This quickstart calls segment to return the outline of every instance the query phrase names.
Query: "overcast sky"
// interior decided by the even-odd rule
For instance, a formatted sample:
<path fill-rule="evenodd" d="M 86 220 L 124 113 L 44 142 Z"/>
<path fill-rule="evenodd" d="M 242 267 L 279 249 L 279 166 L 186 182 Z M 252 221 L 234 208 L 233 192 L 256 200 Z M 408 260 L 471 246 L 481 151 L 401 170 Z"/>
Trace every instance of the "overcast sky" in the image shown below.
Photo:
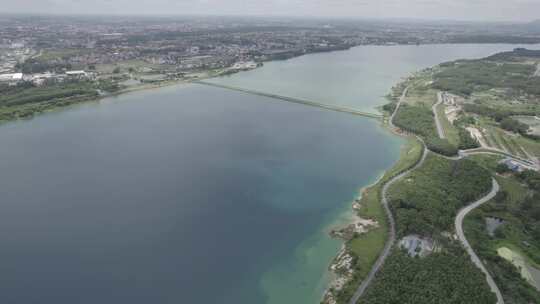
<path fill-rule="evenodd" d="M 426 19 L 476 20 L 491 21 L 528 21 L 540 18 L 540 0 L 0 0 L 0 12 L 23 13 L 89 14 L 138 14 L 151 15 L 155 14 L 178 15 L 194 14 L 215 15 L 261 15 L 284 16 L 321 16 L 334 17 L 339 16 L 369 18 L 403 18 Z"/>

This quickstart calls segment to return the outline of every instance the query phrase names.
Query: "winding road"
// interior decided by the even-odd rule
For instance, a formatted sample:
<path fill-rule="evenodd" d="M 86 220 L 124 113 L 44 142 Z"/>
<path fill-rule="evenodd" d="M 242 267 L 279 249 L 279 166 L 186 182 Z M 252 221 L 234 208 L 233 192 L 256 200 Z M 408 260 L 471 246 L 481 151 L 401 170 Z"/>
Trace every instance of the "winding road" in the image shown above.
<path fill-rule="evenodd" d="M 422 165 L 428 153 L 428 151 L 423 144 L 423 154 L 419 162 L 414 167 L 399 174 L 385 183 L 382 189 L 382 203 L 388 218 L 390 230 L 388 239 L 382 252 L 371 269 L 368 275 L 359 286 L 350 300 L 348 304 L 356 304 L 374 278 L 377 273 L 390 253 L 396 239 L 395 225 L 395 221 L 388 205 L 387 193 L 389 188 L 397 181 L 405 176 L 409 173 Z M 406 96 L 409 88 L 407 86 L 404 90 L 398 101 L 396 107 L 390 117 L 388 122 L 392 130 L 396 128 L 393 123 L 394 118 Z"/>
<path fill-rule="evenodd" d="M 424 145 L 423 154 L 419 162 L 412 168 L 397 175 L 384 184 L 382 191 L 382 202 L 389 221 L 390 230 L 388 239 L 381 254 L 373 266 L 367 277 L 362 282 L 349 302 L 351 304 L 355 304 L 363 294 L 369 285 L 373 280 L 376 274 L 379 270 L 390 253 L 393 246 L 396 240 L 395 222 L 388 204 L 387 194 L 390 187 L 397 181 L 407 175 L 411 172 L 422 166 L 429 152 Z"/>
<path fill-rule="evenodd" d="M 459 211 L 456 217 L 455 222 L 455 226 L 456 234 L 470 256 L 474 264 L 486 275 L 486 279 L 488 284 L 490 288 L 496 295 L 498 304 L 505 304 L 501 293 L 498 287 L 478 256 L 476 254 L 465 237 L 463 229 L 463 221 L 467 214 L 476 208 L 492 199 L 496 195 L 499 190 L 499 185 L 493 177 L 492 182 L 493 183 L 492 190 L 487 195 L 473 203 L 465 207 Z"/>
<path fill-rule="evenodd" d="M 388 204 L 388 190 L 393 184 L 413 171 L 422 166 L 429 152 L 423 140 L 417 136 L 422 143 L 423 149 L 423 153 L 417 164 L 413 167 L 395 176 L 384 184 L 381 195 L 382 197 L 381 202 L 384 208 L 388 218 L 390 231 L 388 239 L 382 252 L 373 266 L 367 277 L 361 283 L 350 300 L 348 304 L 356 304 L 371 283 L 389 255 L 396 241 L 395 221 Z M 497 304 L 505 304 L 500 291 L 493 279 L 466 239 L 463 230 L 463 220 L 467 214 L 476 208 L 492 199 L 499 190 L 499 186 L 496 180 L 492 179 L 493 184 L 492 189 L 487 195 L 460 210 L 457 215 L 455 221 L 455 227 L 458 238 L 461 242 L 475 264 L 486 276 L 487 283 L 492 291 L 496 294 L 497 300 Z M 394 111 L 391 115 L 388 122 L 392 129 L 396 128 L 393 123 L 394 118 L 406 96 L 409 88 L 407 86 L 404 90 L 398 102 Z M 453 158 L 448 157 L 446 158 L 458 160 L 470 156 L 464 151 L 458 156 Z M 493 153 L 488 151 L 475 151 L 474 154 Z M 439 129 L 437 116 L 435 120 Z M 440 97 L 438 104 L 443 100 Z M 433 107 L 434 113 L 436 113 L 435 106 Z"/>

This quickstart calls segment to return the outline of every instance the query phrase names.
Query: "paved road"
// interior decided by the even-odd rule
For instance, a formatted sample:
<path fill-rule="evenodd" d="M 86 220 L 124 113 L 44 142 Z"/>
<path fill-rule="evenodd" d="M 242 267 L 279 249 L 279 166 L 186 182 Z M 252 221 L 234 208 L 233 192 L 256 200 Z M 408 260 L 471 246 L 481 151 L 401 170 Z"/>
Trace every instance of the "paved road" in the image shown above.
<path fill-rule="evenodd" d="M 395 109 L 394 110 L 389 119 L 389 124 L 391 128 L 395 128 L 395 125 L 393 124 L 393 120 L 399 109 L 401 105 L 404 101 L 408 92 L 409 88 L 410 87 L 406 87 L 403 92 L 399 99 Z"/>
<path fill-rule="evenodd" d="M 389 188 L 396 182 L 421 166 L 422 166 L 429 152 L 424 146 L 423 154 L 419 162 L 412 168 L 394 177 L 383 186 L 382 195 L 382 202 L 388 217 L 390 229 L 389 236 L 382 253 L 372 267 L 371 271 L 358 288 L 348 304 L 355 304 L 363 294 L 369 285 L 373 280 L 376 274 L 379 270 L 390 253 L 393 246 L 396 240 L 395 222 L 390 209 L 388 205 L 388 201 L 387 197 Z"/>
<path fill-rule="evenodd" d="M 440 105 L 443 101 L 442 92 L 438 92 L 437 95 L 437 99 L 438 99 L 437 103 L 432 106 L 432 110 L 434 114 L 435 121 L 438 134 L 439 138 L 444 139 L 446 138 L 443 127 L 442 126 L 439 119 L 437 109 L 438 105 Z"/>
<path fill-rule="evenodd" d="M 356 304 L 367 288 L 371 283 L 382 266 L 385 260 L 389 255 L 396 240 L 395 221 L 388 205 L 388 201 L 387 197 L 389 188 L 396 182 L 418 168 L 422 166 L 429 152 L 423 140 L 417 136 L 423 146 L 423 153 L 421 159 L 414 167 L 392 178 L 383 186 L 382 193 L 382 198 L 381 202 L 385 209 L 388 219 L 390 228 L 389 237 L 381 254 L 376 261 L 367 277 L 362 282 L 355 292 L 348 304 Z M 493 187 L 489 194 L 468 206 L 460 210 L 455 220 L 456 231 L 460 239 L 474 263 L 486 274 L 486 279 L 491 289 L 496 295 L 498 300 L 497 304 L 504 304 L 500 291 L 480 260 L 467 241 L 463 233 L 462 224 L 464 217 L 472 210 L 493 198 L 499 190 L 499 186 L 495 179 L 493 179 Z M 389 124 L 391 128 L 395 128 L 393 121 L 395 116 L 406 96 L 408 91 L 408 86 L 402 94 L 396 106 L 396 108 L 389 119 Z M 495 152 L 483 151 L 471 151 L 470 154 L 465 151 L 460 151 L 460 155 L 453 157 L 445 157 L 456 160 L 461 159 L 473 154 L 490 154 Z"/>
<path fill-rule="evenodd" d="M 362 282 L 357 289 L 348 304 L 355 304 L 363 294 L 369 285 L 373 280 L 376 274 L 382 266 L 385 260 L 389 254 L 395 242 L 396 237 L 395 226 L 395 221 L 388 205 L 387 194 L 389 188 L 394 183 L 405 176 L 409 173 L 422 165 L 429 151 L 424 146 L 424 149 L 422 157 L 418 163 L 412 168 L 394 177 L 384 184 L 382 191 L 382 204 L 385 209 L 389 223 L 390 230 L 388 239 L 382 252 L 375 263 L 372 267 L 370 272 L 366 278 Z M 408 91 L 408 87 L 404 89 L 404 90 L 396 106 L 396 108 L 389 119 L 389 125 L 394 129 L 393 121 L 394 117 L 405 98 Z"/>
<path fill-rule="evenodd" d="M 490 200 L 494 197 L 499 190 L 499 186 L 496 180 L 494 178 L 492 182 L 493 184 L 492 189 L 489 194 L 485 196 L 477 201 L 465 207 L 459 211 L 457 216 L 455 220 L 455 229 L 458 237 L 468 253 L 471 257 L 471 259 L 476 265 L 486 276 L 487 282 L 491 289 L 496 295 L 498 304 L 504 304 L 504 300 L 500 291 L 493 279 L 483 264 L 470 245 L 465 237 L 463 230 L 463 220 L 467 214 L 476 208 Z"/>

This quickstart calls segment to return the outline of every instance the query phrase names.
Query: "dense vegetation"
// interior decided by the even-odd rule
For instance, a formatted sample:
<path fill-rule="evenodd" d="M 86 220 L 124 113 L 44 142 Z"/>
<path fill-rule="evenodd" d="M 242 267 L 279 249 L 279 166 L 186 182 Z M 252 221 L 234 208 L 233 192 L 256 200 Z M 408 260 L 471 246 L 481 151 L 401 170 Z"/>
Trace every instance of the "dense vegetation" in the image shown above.
<path fill-rule="evenodd" d="M 388 232 L 387 221 L 387 216 L 381 204 L 381 194 L 383 185 L 390 179 L 400 173 L 416 165 L 420 160 L 423 153 L 423 145 L 414 137 L 409 137 L 406 144 L 401 151 L 401 156 L 398 162 L 392 169 L 388 170 L 378 183 L 364 190 L 362 194 L 360 203 L 361 207 L 358 211 L 358 215 L 363 218 L 373 219 L 379 223 L 379 227 L 371 230 L 368 233 L 355 235 L 352 239 L 346 242 L 346 246 L 353 259 L 351 262 L 354 271 L 352 279 L 339 291 L 334 291 L 334 296 L 338 304 L 348 303 L 362 280 L 365 279 L 382 250 L 386 242 Z"/>
<path fill-rule="evenodd" d="M 519 61 L 524 58 L 540 58 L 540 50 L 532 50 L 521 48 L 517 48 L 512 51 L 507 52 L 503 52 L 490 56 L 486 58 L 487 60 L 496 61 Z"/>
<path fill-rule="evenodd" d="M 504 119 L 516 115 L 534 115 L 538 114 L 537 111 L 531 110 L 514 109 L 504 108 L 498 108 L 482 104 L 474 103 L 468 103 L 463 105 L 466 112 L 473 113 L 483 116 L 489 117 L 493 119 L 498 122 L 500 122 Z"/>
<path fill-rule="evenodd" d="M 474 60 L 472 61 L 458 61 L 450 63 L 446 63 L 443 70 L 434 75 L 434 80 L 433 87 L 439 90 L 452 92 L 459 95 L 463 95 L 467 96 L 476 91 L 481 91 L 496 88 L 502 88 L 512 90 L 516 96 L 522 93 L 534 95 L 540 95 L 540 77 L 530 77 L 536 70 L 535 66 L 526 64 L 512 63 L 503 63 L 493 62 L 486 60 Z"/>
<path fill-rule="evenodd" d="M 525 134 L 529 131 L 529 126 L 523 123 L 522 123 L 515 119 L 508 117 L 503 119 L 502 119 L 500 123 L 501 128 L 506 129 L 504 130 L 510 131 L 516 133 Z"/>
<path fill-rule="evenodd" d="M 454 218 L 460 208 L 473 201 L 485 194 L 491 189 L 491 178 L 489 172 L 472 161 L 467 159 L 455 160 L 450 160 L 434 155 L 429 155 L 423 166 L 395 185 L 390 190 L 390 204 L 395 216 L 398 236 L 414 234 L 437 237 L 444 231 L 451 231 Z"/>
<path fill-rule="evenodd" d="M 393 113 L 395 110 L 397 106 L 398 105 L 394 102 L 389 102 L 391 103 L 388 103 L 384 105 L 383 105 L 382 109 L 387 112 L 389 113 Z"/>
<path fill-rule="evenodd" d="M 470 134 L 465 128 L 468 126 L 474 125 L 476 122 L 474 118 L 470 116 L 462 114 L 460 117 L 453 122 L 454 127 L 456 128 L 458 132 L 459 142 L 458 147 L 460 150 L 464 150 L 476 148 L 481 147 L 478 141 L 470 135 Z"/>
<path fill-rule="evenodd" d="M 386 261 L 371 287 L 367 291 L 359 303 L 418 303 L 494 303 L 496 298 L 489 288 L 482 273 L 472 263 L 469 257 L 458 243 L 450 238 L 443 236 L 442 232 L 452 231 L 453 221 L 458 209 L 480 197 L 491 189 L 491 177 L 488 170 L 467 159 L 453 161 L 431 154 L 426 160 L 423 166 L 401 180 L 390 189 L 390 203 L 395 218 L 398 237 L 414 233 L 435 238 L 438 250 L 423 258 L 413 258 L 397 247 Z"/>
<path fill-rule="evenodd" d="M 35 86 L 27 81 L 16 86 L 0 85 L 0 120 L 8 120 L 32 116 L 33 114 L 54 108 L 68 105 L 86 100 L 94 99 L 99 95 L 98 91 L 114 92 L 120 89 L 118 85 L 112 81 L 102 80 L 97 82 L 85 81 L 68 81 L 60 83 L 55 83 L 42 86 Z"/>
<path fill-rule="evenodd" d="M 430 150 L 444 155 L 451 156 L 456 155 L 458 151 L 456 147 L 449 143 L 448 140 L 439 138 L 436 130 L 433 111 L 426 107 L 403 104 L 394 118 L 394 124 L 402 129 L 419 135 L 423 138 L 426 145 Z"/>
<path fill-rule="evenodd" d="M 465 129 L 462 127 L 458 127 L 459 143 L 459 144 L 458 148 L 462 150 L 471 149 L 480 147 L 480 146 L 477 140 L 471 137 L 469 132 Z"/>
<path fill-rule="evenodd" d="M 397 248 L 388 258 L 373 284 L 358 303 L 367 304 L 375 303 L 380 304 L 419 304 L 423 303 L 454 304 L 472 303 L 479 304 L 487 303 L 491 304 L 496 302 L 496 298 L 485 282 L 484 276 L 472 263 L 469 256 L 458 245 L 447 243 L 443 251 L 423 258 L 412 258 Z"/>
<path fill-rule="evenodd" d="M 484 276 L 471 262 L 469 257 L 458 243 L 443 232 L 452 232 L 455 216 L 460 208 L 486 194 L 491 188 L 491 172 L 495 170 L 506 175 L 514 175 L 510 178 L 497 177 L 502 188 L 489 205 L 473 212 L 465 221 L 467 236 L 471 235 L 473 245 L 492 273 L 505 297 L 506 303 L 540 303 L 540 293 L 522 278 L 518 270 L 510 263 L 498 256 L 496 249 L 502 245 L 510 246 L 529 259 L 536 265 L 540 265 L 540 192 L 540 173 L 528 171 L 516 175 L 495 161 L 490 161 L 490 166 L 474 157 L 454 161 L 430 154 L 423 166 L 396 183 L 390 190 L 390 206 L 395 219 L 398 238 L 412 234 L 417 234 L 434 239 L 438 249 L 427 257 L 411 258 L 402 250 L 395 248 L 360 303 L 496 303 L 496 297 L 489 289 Z M 526 135 L 528 126 L 514 119 L 512 115 L 534 115 L 538 109 L 531 103 L 500 107 L 498 103 L 504 102 L 506 97 L 519 101 L 536 99 L 540 94 L 540 77 L 531 77 L 537 67 L 519 60 L 514 63 L 492 62 L 500 57 L 486 60 L 461 61 L 443 64 L 443 69 L 436 70 L 432 87 L 437 90 L 447 91 L 464 96 L 475 94 L 473 99 L 484 99 L 464 104 L 464 112 L 479 114 L 481 123 L 486 121 L 505 130 Z M 415 105 L 405 104 L 396 115 L 394 122 L 399 127 L 422 137 L 430 150 L 448 155 L 453 146 L 438 138 L 431 109 L 417 102 Z M 473 116 L 465 114 L 455 121 L 452 127 L 459 138 L 458 149 L 476 148 L 480 145 L 465 128 L 477 124 Z M 486 232 L 484 219 L 486 214 L 505 219 L 505 224 L 497 229 L 494 237 L 490 237 Z M 499 93 L 504 95 L 501 101 L 491 102 L 490 95 Z M 540 52 L 532 54 L 528 52 L 522 56 L 540 56 Z M 476 93 L 490 91 L 484 95 Z"/>
<path fill-rule="evenodd" d="M 426 107 L 403 104 L 400 108 L 398 112 L 395 116 L 393 122 L 399 127 L 407 131 L 412 132 L 425 137 L 429 137 L 436 134 L 435 124 L 433 114 L 431 110 Z"/>
<path fill-rule="evenodd" d="M 502 246 L 507 247 L 525 256 L 534 265 L 540 265 L 540 176 L 539 172 L 527 171 L 518 174 L 512 173 L 505 170 L 506 177 L 498 177 L 501 187 L 501 191 L 494 199 L 466 218 L 464 227 L 467 237 L 477 253 L 485 262 L 502 292 L 506 303 L 515 304 L 540 303 L 540 293 L 522 277 L 517 268 L 497 254 L 497 249 Z M 495 230 L 494 237 L 487 234 L 485 221 L 485 217 L 496 217 L 501 219 L 505 222 Z"/>
<path fill-rule="evenodd" d="M 28 59 L 23 63 L 17 64 L 17 69 L 26 74 L 41 73 L 49 71 L 60 72 L 72 69 L 72 65 L 68 64 L 53 62 L 44 61 L 36 59 Z"/>

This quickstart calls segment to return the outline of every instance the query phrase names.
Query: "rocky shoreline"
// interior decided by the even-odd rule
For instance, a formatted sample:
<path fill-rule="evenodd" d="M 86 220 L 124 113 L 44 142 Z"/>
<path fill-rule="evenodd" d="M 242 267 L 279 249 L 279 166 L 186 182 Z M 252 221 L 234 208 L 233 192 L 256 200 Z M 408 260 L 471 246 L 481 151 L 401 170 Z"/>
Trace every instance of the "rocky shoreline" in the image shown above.
<path fill-rule="evenodd" d="M 359 235 L 364 234 L 379 226 L 378 222 L 371 219 L 365 219 L 357 215 L 361 205 L 360 203 L 362 196 L 368 187 L 365 187 L 362 191 L 358 198 L 356 198 L 352 204 L 353 215 L 351 223 L 343 227 L 332 229 L 329 234 L 333 238 L 341 239 L 345 242 L 336 256 L 330 265 L 329 270 L 334 274 L 334 278 L 330 283 L 323 296 L 321 304 L 337 304 L 336 294 L 343 289 L 346 284 L 353 279 L 355 261 L 356 257 L 350 252 L 347 242 Z"/>

